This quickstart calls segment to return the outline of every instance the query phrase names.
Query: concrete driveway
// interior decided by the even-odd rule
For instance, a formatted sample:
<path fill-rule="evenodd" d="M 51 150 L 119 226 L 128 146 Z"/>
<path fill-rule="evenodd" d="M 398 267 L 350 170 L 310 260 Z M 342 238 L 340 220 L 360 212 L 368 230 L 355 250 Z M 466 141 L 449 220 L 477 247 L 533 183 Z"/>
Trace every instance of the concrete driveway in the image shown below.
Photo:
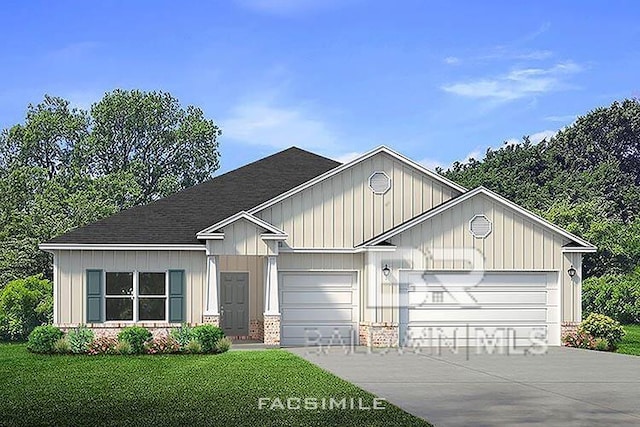
<path fill-rule="evenodd" d="M 424 348 L 421 354 L 400 354 L 396 351 L 368 354 L 366 348 L 357 347 L 349 354 L 336 347 L 323 354 L 312 348 L 295 348 L 290 351 L 339 376 L 438 426 L 485 425 L 621 425 L 640 425 L 640 357 L 558 347 L 550 348 L 546 354 L 533 356 L 496 354 L 476 354 L 472 348 L 468 353 L 463 348 L 458 355 L 443 351 L 442 355 Z"/>

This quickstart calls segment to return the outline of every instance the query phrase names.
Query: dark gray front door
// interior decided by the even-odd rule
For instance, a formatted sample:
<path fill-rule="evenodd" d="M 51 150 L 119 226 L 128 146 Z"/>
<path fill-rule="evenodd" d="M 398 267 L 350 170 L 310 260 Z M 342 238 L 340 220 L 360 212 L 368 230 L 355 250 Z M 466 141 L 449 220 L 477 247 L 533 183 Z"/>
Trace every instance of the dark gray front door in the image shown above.
<path fill-rule="evenodd" d="M 220 272 L 221 290 L 221 327 L 227 336 L 247 336 L 249 332 L 249 306 L 248 297 L 249 291 L 248 273 L 238 273 Z"/>

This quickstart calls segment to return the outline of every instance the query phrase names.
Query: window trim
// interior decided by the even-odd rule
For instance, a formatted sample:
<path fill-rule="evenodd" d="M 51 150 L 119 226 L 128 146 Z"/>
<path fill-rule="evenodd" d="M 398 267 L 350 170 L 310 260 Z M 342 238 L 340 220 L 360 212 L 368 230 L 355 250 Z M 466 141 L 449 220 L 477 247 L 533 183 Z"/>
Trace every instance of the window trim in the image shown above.
<path fill-rule="evenodd" d="M 134 325 L 141 323 L 169 323 L 169 270 L 157 271 L 159 270 L 136 270 L 129 271 L 115 270 L 111 271 L 103 270 L 103 281 L 104 285 L 103 294 L 103 302 L 104 324 L 117 324 L 121 323 Z M 111 295 L 107 295 L 107 273 L 131 273 L 133 276 L 133 285 L 131 298 L 133 302 L 133 307 L 132 320 L 107 320 L 107 310 L 106 303 L 108 298 L 122 298 L 121 296 Z M 165 298 L 165 315 L 164 319 L 158 320 L 139 320 L 139 301 L 141 296 L 139 294 L 139 273 L 161 273 L 165 275 L 164 288 L 164 295 L 142 295 L 142 298 Z"/>

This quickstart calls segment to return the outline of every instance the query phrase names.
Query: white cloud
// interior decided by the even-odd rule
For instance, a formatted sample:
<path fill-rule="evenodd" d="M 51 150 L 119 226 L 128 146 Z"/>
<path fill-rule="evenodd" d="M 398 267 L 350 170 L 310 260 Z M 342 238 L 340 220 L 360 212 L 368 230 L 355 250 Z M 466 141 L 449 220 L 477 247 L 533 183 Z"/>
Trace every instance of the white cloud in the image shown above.
<path fill-rule="evenodd" d="M 459 64 L 460 63 L 460 59 L 457 57 L 453 56 L 449 56 L 444 59 L 444 63 L 451 65 Z"/>
<path fill-rule="evenodd" d="M 492 78 L 479 79 L 445 85 L 441 88 L 447 92 L 463 97 L 491 99 L 501 101 L 509 101 L 555 91 L 563 90 L 568 88 L 564 81 L 567 76 L 581 71 L 581 67 L 573 62 L 558 63 L 550 68 L 522 68 L 513 70 L 506 74 Z"/>
<path fill-rule="evenodd" d="M 47 54 L 48 58 L 57 61 L 66 61 L 77 60 L 96 50 L 99 46 L 98 43 L 90 41 L 83 41 L 69 44 L 57 49 L 51 51 Z"/>
<path fill-rule="evenodd" d="M 238 104 L 231 111 L 230 116 L 220 121 L 223 132 L 223 137 L 231 139 L 247 144 L 273 147 L 279 149 L 294 146 L 327 150 L 336 144 L 337 138 L 334 133 L 325 122 L 302 108 L 277 106 L 269 102 L 259 101 Z"/>
<path fill-rule="evenodd" d="M 247 9 L 258 12 L 276 15 L 297 15 L 334 7 L 342 3 L 337 0 L 237 0 L 238 4 Z"/>
<path fill-rule="evenodd" d="M 419 161 L 418 162 L 419 164 L 432 171 L 434 171 L 439 167 L 444 169 L 444 168 L 448 167 L 440 161 L 433 159 L 426 158 Z"/>
<path fill-rule="evenodd" d="M 578 117 L 575 115 L 560 115 L 556 116 L 548 116 L 544 118 L 544 120 L 554 122 L 559 122 L 570 123 L 574 121 Z"/>
<path fill-rule="evenodd" d="M 364 152 L 348 152 L 337 156 L 333 156 L 334 160 L 335 160 L 341 163 L 347 163 L 365 154 Z"/>
<path fill-rule="evenodd" d="M 514 55 L 514 59 L 527 60 L 542 60 L 547 59 L 553 56 L 553 52 L 548 50 L 538 50 Z"/>
<path fill-rule="evenodd" d="M 542 141 L 546 139 L 547 141 L 558 133 L 558 130 L 546 130 L 538 132 L 529 135 L 530 140 L 533 144 L 537 144 Z"/>

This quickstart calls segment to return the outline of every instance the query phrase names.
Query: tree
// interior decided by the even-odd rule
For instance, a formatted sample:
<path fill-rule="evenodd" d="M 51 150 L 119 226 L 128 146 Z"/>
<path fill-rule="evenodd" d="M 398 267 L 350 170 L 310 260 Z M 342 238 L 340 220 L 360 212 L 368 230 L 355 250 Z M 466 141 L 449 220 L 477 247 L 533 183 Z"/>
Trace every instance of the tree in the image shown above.
<path fill-rule="evenodd" d="M 25 122 L 0 132 L 0 230 L 0 290 L 8 281 L 40 273 L 50 278 L 52 273 L 51 256 L 38 249 L 39 243 L 75 228 L 101 219 L 122 210 L 172 193 L 210 178 L 218 166 L 218 146 L 219 128 L 196 107 L 181 108 L 177 100 L 167 93 L 116 90 L 92 106 L 91 113 L 71 108 L 68 101 L 46 95 L 42 103 L 28 106 Z"/>
<path fill-rule="evenodd" d="M 36 105 L 28 105 L 25 125 L 18 124 L 0 134 L 0 164 L 6 169 L 23 166 L 38 167 L 47 171 L 48 178 L 52 179 L 60 169 L 68 166 L 71 153 L 77 143 L 86 137 L 88 128 L 88 121 L 86 112 L 69 108 L 69 102 L 61 98 L 45 95 L 44 101 Z"/>
<path fill-rule="evenodd" d="M 91 132 L 77 153 L 78 162 L 87 165 L 92 176 L 103 176 L 122 171 L 132 173 L 142 192 L 135 204 L 145 203 L 168 195 L 176 191 L 199 183 L 210 178 L 219 165 L 218 141 L 221 131 L 213 120 L 206 119 L 202 110 L 192 105 L 182 109 L 178 101 L 168 93 L 115 90 L 91 107 Z"/>

